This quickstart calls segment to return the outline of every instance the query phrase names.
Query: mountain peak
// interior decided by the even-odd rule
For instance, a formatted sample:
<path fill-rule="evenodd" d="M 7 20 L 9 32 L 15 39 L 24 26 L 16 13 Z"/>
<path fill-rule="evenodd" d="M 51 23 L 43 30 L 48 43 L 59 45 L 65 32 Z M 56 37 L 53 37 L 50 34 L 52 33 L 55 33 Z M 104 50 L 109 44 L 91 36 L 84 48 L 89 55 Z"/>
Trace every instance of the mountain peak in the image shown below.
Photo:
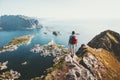
<path fill-rule="evenodd" d="M 76 56 L 77 55 L 71 56 L 71 55 L 68 50 L 68 53 L 70 54 L 65 54 L 58 56 L 54 59 L 54 63 L 52 67 L 48 69 L 47 70 L 47 75 L 42 76 L 41 75 L 40 80 L 119 80 L 120 72 L 120 61 L 118 61 L 119 54 L 120 44 L 120 38 L 119 34 L 110 30 L 106 30 L 108 31 L 105 31 L 96 36 L 95 38 L 88 43 L 88 45 L 83 44 L 79 49 L 76 54 L 78 55 Z M 31 80 L 35 80 L 34 78 Z"/>
<path fill-rule="evenodd" d="M 120 56 L 120 34 L 111 30 L 107 30 L 102 32 L 101 33 L 93 38 L 88 44 L 89 46 L 93 48 L 98 48 L 96 49 L 101 48 L 102 48 L 113 53 L 119 60 Z"/>

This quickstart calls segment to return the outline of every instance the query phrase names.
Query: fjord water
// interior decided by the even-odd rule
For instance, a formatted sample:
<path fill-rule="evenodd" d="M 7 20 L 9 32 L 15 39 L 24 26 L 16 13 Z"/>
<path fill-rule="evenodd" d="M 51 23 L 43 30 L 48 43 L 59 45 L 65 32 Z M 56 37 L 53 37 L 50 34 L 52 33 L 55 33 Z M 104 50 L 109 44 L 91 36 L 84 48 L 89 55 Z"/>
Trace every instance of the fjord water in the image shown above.
<path fill-rule="evenodd" d="M 0 62 L 8 61 L 8 70 L 12 69 L 17 71 L 21 73 L 21 79 L 29 79 L 36 76 L 39 76 L 46 73 L 45 70 L 50 67 L 52 66 L 54 57 L 50 56 L 44 57 L 40 56 L 40 54 L 38 54 L 30 52 L 30 49 L 34 47 L 35 44 L 39 44 L 42 45 L 46 44 L 52 40 L 52 39 L 58 44 L 63 45 L 68 48 L 67 43 L 68 45 L 68 40 L 69 36 L 71 33 L 71 31 L 75 30 L 77 34 L 78 33 L 80 34 L 76 36 L 78 37 L 78 45 L 77 49 L 79 48 L 81 44 L 86 44 L 95 36 L 101 32 L 107 29 L 110 29 L 119 33 L 120 31 L 119 27 L 120 25 L 119 20 L 111 21 L 84 21 L 86 20 L 78 21 L 48 21 L 46 20 L 42 22 L 43 26 L 44 27 L 40 30 L 26 31 L 0 31 L 0 47 L 4 46 L 6 44 L 14 38 L 21 36 L 27 35 L 30 34 L 34 34 L 35 36 L 32 40 L 30 44 L 28 45 L 23 45 L 21 46 L 16 50 L 12 52 L 7 52 L 0 54 Z M 58 31 L 62 34 L 61 35 L 55 36 L 51 33 L 54 31 Z M 27 61 L 27 65 L 22 65 L 20 64 L 24 62 L 26 61 Z M 46 33 L 48 34 L 45 34 Z"/>

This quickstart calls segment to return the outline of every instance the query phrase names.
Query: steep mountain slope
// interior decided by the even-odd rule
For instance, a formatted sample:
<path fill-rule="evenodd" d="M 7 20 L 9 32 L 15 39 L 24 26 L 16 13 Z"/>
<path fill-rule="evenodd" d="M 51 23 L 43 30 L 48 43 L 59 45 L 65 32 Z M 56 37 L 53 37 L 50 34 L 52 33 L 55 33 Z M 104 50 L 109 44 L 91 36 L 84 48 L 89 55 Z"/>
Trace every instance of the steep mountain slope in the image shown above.
<path fill-rule="evenodd" d="M 105 31 L 98 35 L 89 42 L 88 45 L 92 47 L 93 48 L 102 48 L 111 52 L 118 58 L 119 61 L 120 59 L 120 34 L 117 33 L 113 31 L 109 30 Z"/>
<path fill-rule="evenodd" d="M 49 68 L 48 70 L 48 74 L 41 77 L 40 79 L 43 80 L 119 80 L 120 78 L 120 68 L 119 55 L 119 51 L 120 37 L 118 33 L 109 30 L 102 32 L 100 35 L 96 36 L 93 40 L 88 43 L 88 45 L 82 45 L 77 52 L 77 56 L 72 57 L 70 54 L 65 54 L 61 56 L 57 56 L 60 58 L 54 63 L 53 67 Z M 36 78 L 31 79 L 34 80 L 36 80 Z"/>
<path fill-rule="evenodd" d="M 82 57 L 78 57 L 74 56 L 73 58 L 69 55 L 65 55 L 57 62 L 53 65 L 53 67 L 48 70 L 48 74 L 41 79 L 42 80 L 119 80 L 120 72 L 120 62 L 109 52 L 103 49 L 94 49 L 86 45 L 84 46 L 82 47 L 84 47 L 84 51 L 86 51 L 84 55 Z"/>

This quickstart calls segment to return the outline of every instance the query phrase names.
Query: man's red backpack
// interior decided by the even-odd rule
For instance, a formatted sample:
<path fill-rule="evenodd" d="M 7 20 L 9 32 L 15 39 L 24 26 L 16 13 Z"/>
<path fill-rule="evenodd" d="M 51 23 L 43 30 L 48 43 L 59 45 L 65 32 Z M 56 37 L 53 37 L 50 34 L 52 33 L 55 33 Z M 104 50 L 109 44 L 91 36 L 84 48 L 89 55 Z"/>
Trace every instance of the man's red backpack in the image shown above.
<path fill-rule="evenodd" d="M 77 44 L 77 40 L 76 36 L 72 36 L 69 41 L 70 44 Z"/>

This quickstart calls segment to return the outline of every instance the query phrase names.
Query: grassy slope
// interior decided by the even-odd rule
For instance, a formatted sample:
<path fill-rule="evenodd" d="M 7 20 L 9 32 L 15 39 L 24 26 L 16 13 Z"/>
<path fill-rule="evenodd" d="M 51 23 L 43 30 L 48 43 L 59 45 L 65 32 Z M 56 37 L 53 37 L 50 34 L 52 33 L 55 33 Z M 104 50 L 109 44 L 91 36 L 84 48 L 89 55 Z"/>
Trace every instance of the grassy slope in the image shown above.
<path fill-rule="evenodd" d="M 107 70 L 105 73 L 106 78 L 109 80 L 119 80 L 120 74 L 120 63 L 114 55 L 111 55 L 113 54 L 103 49 L 98 49 L 100 50 L 96 49 L 93 49 L 89 47 L 87 48 L 88 52 L 91 52 L 98 60 L 104 64 Z"/>
<path fill-rule="evenodd" d="M 106 77 L 103 79 L 107 80 L 105 79 L 110 80 L 119 80 L 120 72 L 120 62 L 116 59 L 114 55 L 111 55 L 113 54 L 103 49 L 94 49 L 89 47 L 85 48 L 87 49 L 86 55 L 83 56 L 83 57 L 87 55 L 89 55 L 89 53 L 91 53 L 96 57 L 99 62 L 103 63 L 105 67 L 104 71 L 103 71 L 99 69 L 98 69 L 100 73 L 104 76 L 101 77 Z M 53 67 L 49 69 L 49 74 L 47 74 L 47 76 L 43 79 L 46 80 L 66 80 L 66 76 L 65 76 L 66 74 L 69 70 L 70 69 L 66 64 L 64 60 L 64 56 L 61 61 L 53 65 Z M 79 61 L 82 59 L 80 56 Z"/>
<path fill-rule="evenodd" d="M 10 42 L 6 45 L 17 45 L 22 43 L 23 42 L 28 42 L 30 40 L 30 36 L 21 36 L 23 37 L 19 37 L 14 39 Z"/>

